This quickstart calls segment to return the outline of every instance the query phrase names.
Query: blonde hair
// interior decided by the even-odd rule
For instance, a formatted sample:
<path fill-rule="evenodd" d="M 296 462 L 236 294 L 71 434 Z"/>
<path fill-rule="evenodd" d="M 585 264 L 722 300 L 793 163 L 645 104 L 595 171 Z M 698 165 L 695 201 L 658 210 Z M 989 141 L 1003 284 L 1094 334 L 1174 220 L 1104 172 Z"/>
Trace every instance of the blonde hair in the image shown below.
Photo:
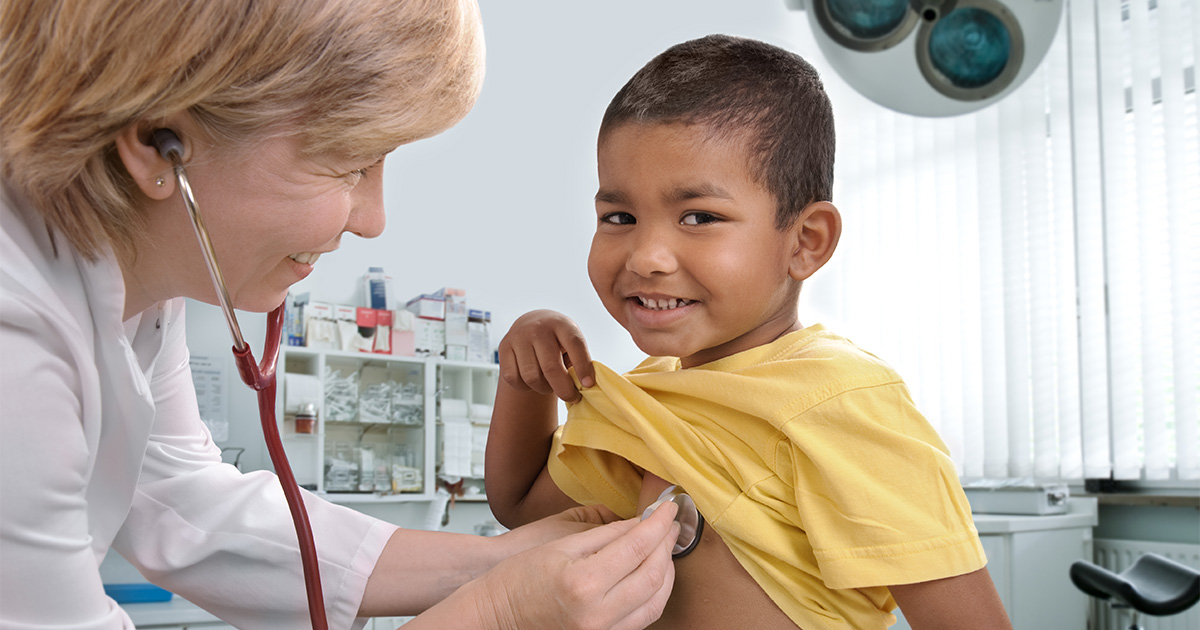
<path fill-rule="evenodd" d="M 110 243 L 119 253 L 134 253 L 142 225 L 135 186 L 116 153 L 115 137 L 137 121 L 153 121 L 188 111 L 216 146 L 236 150 L 286 128 L 298 135 L 308 155 L 330 153 L 352 159 L 376 157 L 403 144 L 439 133 L 461 119 L 477 100 L 483 76 L 483 40 L 476 0 L 0 0 L 0 165 L 5 183 L 31 200 L 54 232 L 61 232 L 84 257 L 93 261 Z"/>

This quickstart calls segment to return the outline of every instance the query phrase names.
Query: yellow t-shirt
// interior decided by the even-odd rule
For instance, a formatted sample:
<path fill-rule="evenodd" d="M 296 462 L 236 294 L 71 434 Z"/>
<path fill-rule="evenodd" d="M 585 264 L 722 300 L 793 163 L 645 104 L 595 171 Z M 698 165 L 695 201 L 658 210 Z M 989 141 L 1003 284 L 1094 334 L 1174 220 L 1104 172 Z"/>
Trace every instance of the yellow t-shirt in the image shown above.
<path fill-rule="evenodd" d="M 787 616 L 802 628 L 882 628 L 893 623 L 895 603 L 886 587 L 966 574 L 987 564 L 966 499 L 944 443 L 916 408 L 901 378 L 882 361 L 818 325 L 788 334 L 772 343 L 684 371 L 676 358 L 651 358 L 623 377 L 596 362 L 596 386 L 583 390 L 583 401 L 570 406 L 567 422 L 557 431 L 548 464 L 553 480 L 574 500 L 587 504 L 602 503 L 623 517 L 634 517 L 644 469 L 684 488 L 739 562 Z"/>

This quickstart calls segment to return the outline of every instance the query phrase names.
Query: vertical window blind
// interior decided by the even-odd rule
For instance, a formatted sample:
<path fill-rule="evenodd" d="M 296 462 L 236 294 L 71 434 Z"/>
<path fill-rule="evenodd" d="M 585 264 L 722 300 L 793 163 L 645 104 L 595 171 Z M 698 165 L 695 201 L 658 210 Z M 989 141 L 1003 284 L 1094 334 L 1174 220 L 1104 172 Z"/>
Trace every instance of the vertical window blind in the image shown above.
<path fill-rule="evenodd" d="M 1006 100 L 972 114 L 944 119 L 918 118 L 892 112 L 850 92 L 833 94 L 839 141 L 834 201 L 843 213 L 844 233 L 834 260 L 806 286 L 808 307 L 856 342 L 888 360 L 910 384 L 914 397 L 945 439 L 963 477 L 1063 479 L 1200 479 L 1200 346 L 1200 160 L 1195 53 L 1200 36 L 1200 8 L 1194 0 L 1069 0 L 1054 44 L 1037 72 Z"/>

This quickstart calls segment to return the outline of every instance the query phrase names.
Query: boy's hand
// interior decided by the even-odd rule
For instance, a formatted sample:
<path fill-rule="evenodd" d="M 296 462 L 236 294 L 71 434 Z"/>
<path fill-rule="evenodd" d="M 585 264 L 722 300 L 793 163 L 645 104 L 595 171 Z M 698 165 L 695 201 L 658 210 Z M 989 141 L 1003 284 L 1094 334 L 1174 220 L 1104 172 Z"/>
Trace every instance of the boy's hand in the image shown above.
<path fill-rule="evenodd" d="M 582 398 L 567 370 L 574 365 L 583 387 L 594 385 L 594 372 L 585 340 L 579 327 L 565 315 L 549 310 L 538 310 L 527 313 L 516 320 L 499 345 L 500 374 L 507 384 L 520 391 L 533 391 L 543 394 L 552 394 L 567 402 L 576 402 Z"/>

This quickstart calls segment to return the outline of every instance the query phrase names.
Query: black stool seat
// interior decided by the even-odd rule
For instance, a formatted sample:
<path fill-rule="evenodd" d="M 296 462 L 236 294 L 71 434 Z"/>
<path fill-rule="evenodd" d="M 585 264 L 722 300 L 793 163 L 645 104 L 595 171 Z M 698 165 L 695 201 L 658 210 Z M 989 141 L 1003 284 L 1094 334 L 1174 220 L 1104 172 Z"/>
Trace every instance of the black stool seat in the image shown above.
<path fill-rule="evenodd" d="M 1200 599 L 1200 571 L 1155 554 L 1148 553 L 1139 557 L 1134 564 L 1119 574 L 1089 562 L 1081 560 L 1074 562 L 1070 569 L 1070 577 L 1078 588 L 1088 594 L 1101 599 L 1113 599 L 1146 614 L 1160 616 L 1176 614 L 1188 609 Z"/>

